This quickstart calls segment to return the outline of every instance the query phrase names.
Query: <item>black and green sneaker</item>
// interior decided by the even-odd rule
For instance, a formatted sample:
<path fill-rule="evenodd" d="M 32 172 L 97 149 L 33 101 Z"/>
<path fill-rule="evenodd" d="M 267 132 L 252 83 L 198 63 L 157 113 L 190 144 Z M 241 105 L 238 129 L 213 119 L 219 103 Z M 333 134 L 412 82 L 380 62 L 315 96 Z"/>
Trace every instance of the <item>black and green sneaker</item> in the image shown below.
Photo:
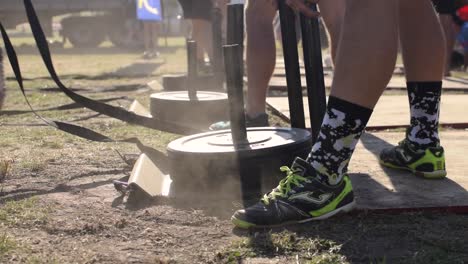
<path fill-rule="evenodd" d="M 316 176 L 315 171 L 308 162 L 297 157 L 291 168 L 283 167 L 280 169 L 288 174 L 277 187 L 263 197 L 259 202 L 252 206 L 245 209 L 239 210 L 232 216 L 231 220 L 236 227 L 245 229 L 254 228 L 265 228 L 274 227 L 292 224 L 297 224 L 315 220 L 320 220 L 328 218 L 342 212 L 350 212 L 355 206 L 353 190 L 349 177 L 346 175 L 340 183 L 334 186 L 329 185 L 323 180 Z"/>
<path fill-rule="evenodd" d="M 423 150 L 419 150 L 406 139 L 397 144 L 398 145 L 391 148 L 385 149 L 380 153 L 379 159 L 381 164 L 386 167 L 405 170 L 409 171 L 418 176 L 430 179 L 440 179 L 446 177 L 447 173 L 446 171 L 444 149 L 439 145 L 435 147 L 430 147 Z"/>
<path fill-rule="evenodd" d="M 246 113 L 246 127 L 266 127 L 270 126 L 269 123 L 268 118 L 269 118 L 267 114 L 263 113 L 254 118 L 250 118 Z M 211 130 L 219 130 L 230 129 L 230 122 L 228 121 L 221 121 L 211 125 L 209 128 Z"/>

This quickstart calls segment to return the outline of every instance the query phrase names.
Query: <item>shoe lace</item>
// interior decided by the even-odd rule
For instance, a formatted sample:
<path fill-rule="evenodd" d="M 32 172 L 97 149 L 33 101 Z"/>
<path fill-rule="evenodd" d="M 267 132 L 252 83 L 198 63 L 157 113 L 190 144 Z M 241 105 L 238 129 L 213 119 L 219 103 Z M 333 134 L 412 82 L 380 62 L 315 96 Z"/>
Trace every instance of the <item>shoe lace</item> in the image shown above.
<path fill-rule="evenodd" d="M 286 177 L 280 181 L 279 185 L 269 193 L 264 195 L 262 199 L 263 203 L 267 205 L 269 204 L 271 200 L 275 200 L 278 197 L 287 197 L 287 196 L 291 191 L 293 186 L 302 186 L 302 182 L 311 182 L 307 178 L 297 174 L 298 170 L 294 171 L 288 167 L 284 166 L 280 168 L 281 171 L 286 173 Z"/>

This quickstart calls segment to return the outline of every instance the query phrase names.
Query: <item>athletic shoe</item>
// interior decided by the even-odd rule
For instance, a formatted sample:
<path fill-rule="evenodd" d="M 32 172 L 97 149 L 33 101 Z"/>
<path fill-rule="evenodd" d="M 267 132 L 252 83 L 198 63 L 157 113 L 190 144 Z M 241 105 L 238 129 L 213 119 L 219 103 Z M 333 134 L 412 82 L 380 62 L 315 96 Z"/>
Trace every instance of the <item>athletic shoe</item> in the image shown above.
<path fill-rule="evenodd" d="M 326 219 L 341 212 L 350 212 L 355 206 L 353 190 L 349 177 L 345 175 L 342 181 L 338 184 L 333 186 L 325 182 L 327 181 L 317 177 L 315 171 L 308 162 L 297 157 L 291 168 L 286 167 L 282 167 L 281 170 L 287 173 L 287 177 L 280 181 L 279 185 L 254 205 L 243 210 L 239 210 L 232 216 L 231 220 L 235 226 L 243 229 L 254 228 L 265 228 L 304 223 L 309 221 Z"/>
<path fill-rule="evenodd" d="M 439 179 L 444 178 L 447 174 L 445 166 L 445 161 L 444 150 L 442 146 L 430 147 L 424 150 L 419 150 L 406 139 L 405 139 L 396 146 L 391 148 L 385 149 L 380 153 L 380 162 L 383 166 L 396 169 L 400 169 L 409 171 L 418 176 L 430 179 Z"/>
<path fill-rule="evenodd" d="M 268 116 L 266 113 L 263 113 L 254 118 L 250 118 L 246 113 L 246 127 L 267 127 L 271 125 L 269 125 Z M 221 121 L 211 125 L 209 128 L 211 130 L 219 130 L 230 129 L 230 121 Z"/>

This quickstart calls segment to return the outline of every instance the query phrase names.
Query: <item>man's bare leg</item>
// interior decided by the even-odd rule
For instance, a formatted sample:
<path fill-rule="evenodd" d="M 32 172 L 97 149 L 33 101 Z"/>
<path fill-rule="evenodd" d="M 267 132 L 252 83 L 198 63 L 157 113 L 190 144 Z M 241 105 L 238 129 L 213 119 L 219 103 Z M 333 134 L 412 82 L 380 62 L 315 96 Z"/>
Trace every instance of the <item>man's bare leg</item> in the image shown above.
<path fill-rule="evenodd" d="M 331 95 L 370 109 L 373 109 L 378 100 L 392 76 L 396 61 L 398 45 L 398 0 L 351 0 L 346 3 L 346 11 L 340 45 L 337 54 L 335 71 Z"/>
<path fill-rule="evenodd" d="M 438 149 L 433 153 L 439 153 L 443 155 L 443 150 L 439 149 L 439 137 L 438 133 L 440 102 L 442 90 L 442 79 L 444 74 L 446 53 L 444 35 L 438 18 L 432 6 L 431 0 L 411 0 L 413 1 L 400 0 L 399 12 L 400 16 L 400 35 L 402 51 L 406 71 L 407 85 L 410 106 L 411 120 L 407 133 L 406 142 L 410 145 L 412 150 L 423 152 L 428 149 Z M 441 167 L 437 173 L 431 172 L 424 176 L 445 176 L 445 170 Z M 386 156 L 391 162 L 391 155 L 384 155 L 382 159 L 386 161 Z M 442 160 L 444 156 L 437 157 Z M 433 166 L 435 171 L 437 166 Z"/>
<path fill-rule="evenodd" d="M 335 62 L 339 43 L 342 25 L 344 18 L 346 7 L 346 0 L 324 0 L 319 3 L 320 12 L 321 12 L 324 23 L 328 31 L 330 38 L 331 45 L 330 46 L 330 51 L 333 61 Z"/>
<path fill-rule="evenodd" d="M 445 60 L 446 56 L 445 53 L 444 34 L 436 14 L 433 9 L 431 2 L 428 0 L 412 0 L 410 1 L 400 0 L 400 36 L 407 80 L 412 82 L 419 81 L 441 81 L 443 77 Z M 416 13 L 414 10 L 418 10 Z"/>
<path fill-rule="evenodd" d="M 247 52 L 246 56 L 248 85 L 246 112 L 252 118 L 264 113 L 266 108 L 266 95 L 268 88 L 270 79 L 274 70 L 276 62 L 276 49 L 272 22 L 276 14 L 276 7 L 268 0 L 249 0 L 246 10 L 246 17 L 247 39 L 246 48 Z"/>

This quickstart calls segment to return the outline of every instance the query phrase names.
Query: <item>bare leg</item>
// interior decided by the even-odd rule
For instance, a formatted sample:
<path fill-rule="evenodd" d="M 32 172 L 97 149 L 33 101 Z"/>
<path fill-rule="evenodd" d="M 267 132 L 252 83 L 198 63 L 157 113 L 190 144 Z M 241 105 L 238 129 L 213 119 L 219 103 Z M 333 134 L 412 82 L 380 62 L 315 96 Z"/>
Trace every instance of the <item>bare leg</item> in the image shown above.
<path fill-rule="evenodd" d="M 345 0 L 328 0 L 322 1 L 319 4 L 320 11 L 322 15 L 324 23 L 328 31 L 330 38 L 331 43 L 330 45 L 331 55 L 334 63 L 336 59 L 336 55 L 340 38 L 341 31 L 346 9 L 346 4 Z"/>
<path fill-rule="evenodd" d="M 396 61 L 398 45 L 398 0 L 349 0 L 346 4 L 346 11 L 340 43 L 337 54 L 335 73 L 332 88 L 331 95 L 355 104 L 371 109 L 373 109 L 379 98 L 386 87 L 393 73 Z"/>
<path fill-rule="evenodd" d="M 151 51 L 152 39 L 151 41 L 152 35 L 150 22 L 145 22 L 147 21 L 143 22 L 143 26 L 144 30 L 143 35 L 144 33 L 144 38 L 145 52 L 147 52 Z"/>
<path fill-rule="evenodd" d="M 272 22 L 276 13 L 276 7 L 272 5 L 270 1 L 266 0 L 249 0 L 246 12 L 247 40 L 247 68 L 248 86 L 246 112 L 251 118 L 265 112 L 266 104 L 266 95 L 270 79 L 274 71 L 276 56 L 276 52 L 274 35 Z"/>
<path fill-rule="evenodd" d="M 440 22 L 441 22 L 445 37 L 446 43 L 446 60 L 444 76 L 450 76 L 451 55 L 455 44 L 456 34 L 454 25 L 451 15 L 447 15 L 443 14 L 444 15 L 440 15 Z"/>
<path fill-rule="evenodd" d="M 151 39 L 152 47 L 151 51 L 156 52 L 158 48 L 159 26 L 160 25 L 156 22 L 152 22 L 151 25 Z"/>
<path fill-rule="evenodd" d="M 400 36 L 407 80 L 412 82 L 417 81 L 439 81 L 443 79 L 445 60 L 445 46 L 443 32 L 436 14 L 433 9 L 431 2 L 428 0 L 400 0 Z"/>
<path fill-rule="evenodd" d="M 201 19 L 193 19 L 192 22 L 193 28 L 192 37 L 198 44 L 198 59 L 202 61 L 204 60 L 205 51 L 211 59 L 213 57 L 212 34 L 211 24 L 210 21 Z"/>

